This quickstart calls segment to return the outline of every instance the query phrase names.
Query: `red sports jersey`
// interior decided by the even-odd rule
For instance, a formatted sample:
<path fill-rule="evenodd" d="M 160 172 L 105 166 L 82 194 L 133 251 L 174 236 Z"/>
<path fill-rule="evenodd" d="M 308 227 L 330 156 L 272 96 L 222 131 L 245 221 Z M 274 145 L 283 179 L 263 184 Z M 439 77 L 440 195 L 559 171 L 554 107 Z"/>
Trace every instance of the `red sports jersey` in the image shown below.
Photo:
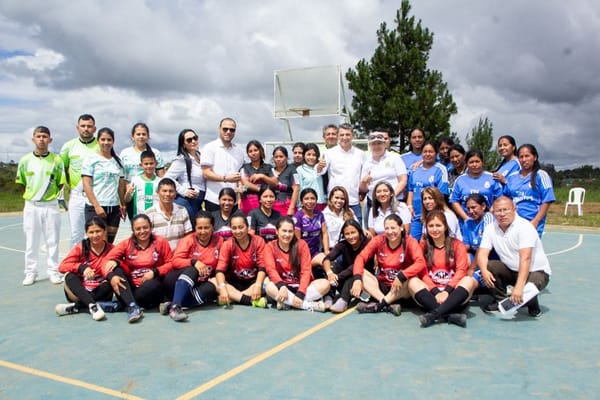
<path fill-rule="evenodd" d="M 223 273 L 227 276 L 233 276 L 239 280 L 255 280 L 259 271 L 265 271 L 264 255 L 265 243 L 264 239 L 257 235 L 249 234 L 250 240 L 248 247 L 244 250 L 238 244 L 235 238 L 225 241 L 220 249 L 218 262 L 216 270 Z"/>
<path fill-rule="evenodd" d="M 201 245 L 196 236 L 195 232 L 192 232 L 179 241 L 175 250 L 173 260 L 173 269 L 180 269 L 192 266 L 198 261 L 206 265 L 208 270 L 208 274 L 199 278 L 199 281 L 205 281 L 214 275 L 219 257 L 219 250 L 223 244 L 223 238 L 214 234 L 207 246 Z"/>
<path fill-rule="evenodd" d="M 267 275 L 272 282 L 279 287 L 283 284 L 298 288 L 296 293 L 302 299 L 306 293 L 307 288 L 312 279 L 312 272 L 310 252 L 308 246 L 304 240 L 298 239 L 298 252 L 301 268 L 299 277 L 294 274 L 291 267 L 289 259 L 289 253 L 281 250 L 278 244 L 278 240 L 273 240 L 265 245 L 265 264 Z"/>
<path fill-rule="evenodd" d="M 142 278 L 145 273 L 155 268 L 158 270 L 160 277 L 165 275 L 172 269 L 172 253 L 168 241 L 163 237 L 152 234 L 153 238 L 150 244 L 144 249 L 140 248 L 131 237 L 122 241 L 111 250 L 107 257 L 110 260 L 118 261 L 128 275 L 130 275 L 135 286 L 138 287 L 142 284 Z M 109 273 L 105 270 L 103 270 L 105 276 Z"/>
<path fill-rule="evenodd" d="M 422 271 L 419 277 L 426 284 L 430 290 L 436 287 L 443 290 L 448 286 L 455 288 L 459 281 L 466 275 L 469 263 L 469 258 L 464 244 L 460 240 L 453 239 L 452 242 L 454 257 L 450 259 L 447 265 L 446 260 L 445 249 L 440 249 L 434 248 L 433 261 L 433 265 L 427 265 L 426 269 Z M 425 249 L 425 243 L 421 243 L 422 249 Z"/>
<path fill-rule="evenodd" d="M 114 246 L 110 243 L 105 241 L 105 246 L 101 254 L 96 254 L 90 249 L 88 257 L 84 257 L 83 250 L 81 242 L 74 246 L 62 261 L 58 268 L 59 272 L 63 274 L 69 272 L 77 274 L 82 281 L 84 287 L 89 291 L 91 291 L 100 285 L 105 279 L 102 269 L 106 263 L 109 260 L 108 255 L 110 251 Z M 88 279 L 83 276 L 83 272 L 87 267 L 91 267 L 94 271 L 96 275 L 93 279 Z M 83 264 L 86 267 L 79 269 Z"/>
<path fill-rule="evenodd" d="M 374 256 L 377 262 L 376 277 L 385 287 L 390 287 L 396 277 L 402 282 L 420 274 L 426 267 L 425 260 L 421 249 L 417 241 L 413 238 L 409 236 L 406 237 L 406 250 L 400 245 L 395 249 L 391 249 L 388 245 L 385 235 L 381 234 L 372 239 L 355 259 L 353 270 L 354 277 L 362 277 L 365 263 Z"/>

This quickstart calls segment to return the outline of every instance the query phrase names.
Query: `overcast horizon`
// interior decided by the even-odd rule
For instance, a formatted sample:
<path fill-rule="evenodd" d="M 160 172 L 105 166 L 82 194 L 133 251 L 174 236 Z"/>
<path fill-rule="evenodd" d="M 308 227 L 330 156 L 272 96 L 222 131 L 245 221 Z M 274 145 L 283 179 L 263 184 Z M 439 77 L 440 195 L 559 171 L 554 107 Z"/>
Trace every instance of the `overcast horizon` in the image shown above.
<path fill-rule="evenodd" d="M 57 153 L 64 142 L 76 136 L 75 126 L 78 114 L 92 113 L 99 127 L 110 126 L 117 134 L 116 150 L 128 147 L 132 124 L 142 120 L 150 126 L 151 144 L 170 156 L 175 152 L 178 131 L 190 127 L 199 134 L 202 146 L 217 136 L 218 121 L 227 115 L 239 122 L 236 142 L 244 146 L 251 139 L 265 140 L 289 139 L 283 121 L 273 119 L 273 70 L 340 64 L 343 75 L 362 58 L 370 59 L 376 47 L 376 31 L 384 20 L 391 28 L 400 1 L 276 1 L 246 2 L 238 0 L 225 2 L 203 1 L 55 1 L 39 2 L 4 0 L 0 8 L 0 162 L 15 161 L 32 149 L 31 136 L 34 125 L 47 125 L 55 138 L 50 148 Z M 428 66 L 441 72 L 459 110 L 451 119 L 451 128 L 465 144 L 465 137 L 483 116 L 493 122 L 495 139 L 504 134 L 514 135 L 518 144 L 531 143 L 538 148 L 541 162 L 561 170 L 586 165 L 600 166 L 597 129 L 600 124 L 600 3 L 588 0 L 570 2 L 534 0 L 528 1 L 423 0 L 412 3 L 411 14 L 435 35 Z M 319 139 L 322 125 L 341 122 L 341 117 L 290 119 L 295 140 L 314 141 Z M 346 87 L 348 105 L 352 98 Z"/>

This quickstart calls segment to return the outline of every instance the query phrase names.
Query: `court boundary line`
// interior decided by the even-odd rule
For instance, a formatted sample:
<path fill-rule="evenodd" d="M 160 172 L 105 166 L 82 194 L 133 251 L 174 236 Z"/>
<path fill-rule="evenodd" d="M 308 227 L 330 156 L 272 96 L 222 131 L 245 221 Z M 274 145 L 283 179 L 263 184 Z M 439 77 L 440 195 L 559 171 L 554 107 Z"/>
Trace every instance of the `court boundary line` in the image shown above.
<path fill-rule="evenodd" d="M 578 248 L 579 247 L 583 244 L 583 234 L 579 234 L 579 237 L 577 243 L 569 248 L 555 252 L 551 253 L 548 253 L 547 256 L 552 256 L 562 254 L 573 250 Z"/>
<path fill-rule="evenodd" d="M 119 398 L 131 400 L 143 400 L 143 398 L 116 390 L 107 388 L 75 379 L 64 377 L 59 375 L 44 371 L 21 365 L 3 360 L 0 360 L 0 367 L 3 367 L 36 376 L 82 388 Z"/>
<path fill-rule="evenodd" d="M 260 354 L 220 375 L 189 391 L 178 397 L 176 400 L 188 400 L 197 397 L 205 392 L 265 360 L 273 356 L 328 326 L 349 315 L 357 308 L 353 307 L 343 312 L 316 325 L 272 348 Z"/>

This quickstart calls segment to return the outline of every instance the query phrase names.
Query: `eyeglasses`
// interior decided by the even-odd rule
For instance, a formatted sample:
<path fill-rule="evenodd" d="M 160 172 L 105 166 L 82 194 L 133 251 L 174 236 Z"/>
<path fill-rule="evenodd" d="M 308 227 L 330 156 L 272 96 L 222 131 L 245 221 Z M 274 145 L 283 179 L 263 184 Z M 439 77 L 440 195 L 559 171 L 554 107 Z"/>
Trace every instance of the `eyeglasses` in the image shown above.
<path fill-rule="evenodd" d="M 504 208 L 502 209 L 494 209 L 493 212 L 494 214 L 501 215 L 505 215 L 510 213 L 515 209 L 508 208 Z"/>
<path fill-rule="evenodd" d="M 236 132 L 236 128 L 232 128 L 224 127 L 223 126 L 222 131 L 226 133 L 229 132 L 234 133 Z"/>
<path fill-rule="evenodd" d="M 194 141 L 198 141 L 198 136 L 192 136 L 194 137 L 189 137 L 185 139 L 186 143 L 189 143 L 187 144 L 194 142 Z"/>

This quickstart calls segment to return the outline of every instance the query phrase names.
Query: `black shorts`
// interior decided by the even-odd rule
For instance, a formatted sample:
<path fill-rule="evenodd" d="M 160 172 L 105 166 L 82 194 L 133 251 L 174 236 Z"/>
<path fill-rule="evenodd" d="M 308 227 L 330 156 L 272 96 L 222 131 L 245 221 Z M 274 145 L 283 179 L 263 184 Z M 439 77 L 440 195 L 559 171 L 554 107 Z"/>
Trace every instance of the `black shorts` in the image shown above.
<path fill-rule="evenodd" d="M 230 276 L 228 277 L 227 278 L 227 283 L 234 287 L 235 288 L 239 291 L 242 292 L 247 289 L 257 281 L 255 279 L 249 280 L 245 280 L 239 279 L 234 276 Z"/>
<path fill-rule="evenodd" d="M 114 227 L 119 227 L 121 216 L 120 206 L 102 206 L 107 216 L 106 218 L 102 218 L 105 222 L 107 226 Z M 93 206 L 86 204 L 85 207 L 85 220 L 88 221 L 92 217 L 97 216 L 97 215 Z"/>

